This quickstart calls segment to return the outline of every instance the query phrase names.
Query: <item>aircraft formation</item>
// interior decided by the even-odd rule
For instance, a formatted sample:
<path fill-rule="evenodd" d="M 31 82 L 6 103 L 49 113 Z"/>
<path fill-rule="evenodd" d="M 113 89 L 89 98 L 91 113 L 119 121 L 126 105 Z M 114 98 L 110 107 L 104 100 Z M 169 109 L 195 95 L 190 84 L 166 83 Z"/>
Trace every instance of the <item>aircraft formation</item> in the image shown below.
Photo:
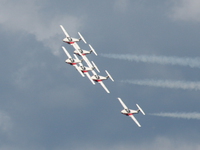
<path fill-rule="evenodd" d="M 99 83 L 104 89 L 107 93 L 111 93 L 110 92 L 107 88 L 103 82 L 104 80 L 111 79 L 114 83 L 114 80 L 107 70 L 105 70 L 106 76 L 99 75 L 100 71 L 94 62 L 89 60 L 86 55 L 93 53 L 97 56 L 97 54 L 93 47 L 89 44 L 90 50 L 84 50 L 79 47 L 78 42 L 82 41 L 86 44 L 87 44 L 86 40 L 83 37 L 80 32 L 78 32 L 79 38 L 74 38 L 70 36 L 62 25 L 60 25 L 60 26 L 66 37 L 62 41 L 70 45 L 75 49 L 73 54 L 73 58 L 64 46 L 62 46 L 63 51 L 64 51 L 68 58 L 64 61 L 68 64 L 75 67 L 75 68 L 81 75 L 83 77 L 87 76 L 88 78 L 92 83 L 92 84 Z M 119 102 L 120 102 L 124 109 L 120 112 L 123 114 L 130 117 L 140 128 L 141 126 L 137 120 L 134 116 L 134 114 L 136 114 L 140 112 L 144 115 L 145 115 L 144 111 L 141 108 L 137 103 L 136 105 L 138 109 L 136 110 L 129 109 L 122 100 L 121 98 L 118 98 Z M 92 73 L 92 75 L 89 74 Z M 85 65 L 82 64 L 84 63 Z M 95 72 L 97 71 L 98 73 Z M 81 60 L 80 58 L 81 56 Z"/>

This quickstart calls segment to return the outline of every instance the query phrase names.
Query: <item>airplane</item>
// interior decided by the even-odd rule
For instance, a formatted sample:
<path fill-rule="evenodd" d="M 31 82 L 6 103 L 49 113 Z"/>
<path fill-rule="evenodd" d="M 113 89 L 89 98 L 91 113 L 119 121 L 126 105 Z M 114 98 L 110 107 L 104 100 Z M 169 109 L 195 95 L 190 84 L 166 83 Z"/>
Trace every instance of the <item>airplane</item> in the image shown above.
<path fill-rule="evenodd" d="M 75 67 L 78 72 L 84 77 L 84 75 L 80 70 L 77 65 L 77 64 L 82 62 L 84 60 L 79 60 L 78 58 L 74 59 L 73 59 L 65 48 L 65 47 L 62 46 L 62 47 L 64 51 L 68 57 L 68 60 L 67 58 L 65 62 Z M 76 55 L 75 54 L 75 56 L 76 56 Z"/>
<path fill-rule="evenodd" d="M 74 44 L 75 42 L 79 42 L 81 40 L 85 43 L 87 43 L 83 37 L 80 33 L 79 31 L 78 33 L 80 37 L 79 39 L 77 38 L 70 37 L 68 33 L 66 31 L 62 25 L 60 25 L 60 26 L 66 37 L 66 38 L 63 39 L 63 42 L 70 44 Z"/>
<path fill-rule="evenodd" d="M 100 72 L 98 68 L 93 61 L 91 61 L 93 65 L 93 67 L 87 67 L 82 65 L 84 64 L 80 63 L 79 64 L 78 70 L 79 69 L 81 72 L 82 70 L 82 74 L 83 72 L 94 85 L 95 83 L 91 78 L 89 74 L 89 71 L 91 71 L 95 69 L 99 72 Z M 75 55 L 74 55 L 77 60 L 79 58 Z"/>
<path fill-rule="evenodd" d="M 81 49 L 77 43 L 75 43 L 71 45 L 73 46 L 75 50 L 74 53 L 77 54 L 77 55 L 82 57 L 89 67 L 93 67 L 93 66 L 90 62 L 86 56 L 86 54 L 92 53 L 89 51 L 83 50 L 81 50 Z M 95 55 L 97 55 L 97 54 L 91 45 L 89 44 L 90 47 L 92 52 L 94 52 Z"/>
<path fill-rule="evenodd" d="M 73 45 L 75 49 L 74 53 L 78 55 L 83 56 L 89 54 L 91 54 L 92 51 L 97 57 L 97 53 L 96 52 L 90 44 L 89 45 L 89 46 L 91 50 L 84 50 L 79 47 L 78 44 L 73 44 Z"/>
<path fill-rule="evenodd" d="M 140 112 L 144 115 L 146 114 L 144 112 L 137 103 L 136 106 L 139 108 L 137 110 L 133 110 L 128 108 L 121 99 L 122 98 L 118 98 L 119 101 L 123 107 L 124 109 L 120 112 L 123 114 L 132 118 L 133 122 L 134 121 L 140 128 L 141 126 L 134 116 L 132 115 L 135 114 L 136 114 Z"/>
<path fill-rule="evenodd" d="M 100 83 L 103 88 L 104 88 L 107 93 L 111 93 L 110 92 L 105 85 L 104 86 L 103 80 L 105 80 L 109 78 L 114 82 L 113 78 L 111 76 L 106 69 L 105 71 L 107 75 L 108 76 L 103 76 L 97 75 L 95 71 L 93 70 L 92 69 L 92 73 L 95 75 L 91 76 L 91 79 L 95 81 L 96 82 Z"/>

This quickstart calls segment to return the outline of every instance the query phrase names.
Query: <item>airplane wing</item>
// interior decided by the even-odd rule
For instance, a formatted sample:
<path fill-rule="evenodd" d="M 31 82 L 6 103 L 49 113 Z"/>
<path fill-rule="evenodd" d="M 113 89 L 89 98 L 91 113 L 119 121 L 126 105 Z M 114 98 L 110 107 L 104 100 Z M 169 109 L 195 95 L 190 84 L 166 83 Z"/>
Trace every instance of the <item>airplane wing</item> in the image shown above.
<path fill-rule="evenodd" d="M 81 54 L 79 50 L 80 50 L 80 48 L 78 44 L 77 43 L 73 43 L 75 44 L 72 44 L 75 50 L 77 50 L 79 54 L 87 64 L 89 67 L 94 67 L 92 65 L 86 56 Z"/>
<path fill-rule="evenodd" d="M 95 83 L 91 78 L 88 72 L 85 73 L 86 75 L 93 84 L 95 84 Z"/>
<path fill-rule="evenodd" d="M 104 88 L 107 93 L 111 93 L 110 92 L 101 80 L 100 82 L 97 83 L 100 83 L 103 88 Z"/>
<path fill-rule="evenodd" d="M 75 48 L 73 49 L 79 50 L 80 48 L 78 44 L 76 43 L 75 42 L 72 46 Z"/>
<path fill-rule="evenodd" d="M 124 109 L 128 109 L 128 108 L 121 99 L 122 98 L 118 98 L 119 101 L 124 108 Z"/>
<path fill-rule="evenodd" d="M 66 36 L 66 37 L 71 38 L 62 25 L 60 25 L 60 26 L 62 30 Z"/>
<path fill-rule="evenodd" d="M 89 67 L 93 67 L 93 66 L 85 55 L 82 55 L 82 57 L 86 63 Z"/>
<path fill-rule="evenodd" d="M 93 70 L 90 71 L 94 74 L 92 75 L 97 75 L 97 73 Z"/>
<path fill-rule="evenodd" d="M 85 77 L 85 76 L 78 67 L 77 65 L 73 65 L 80 74 L 84 77 Z"/>
<path fill-rule="evenodd" d="M 65 47 L 62 46 L 62 47 L 64 51 L 68 57 L 68 58 L 72 58 L 68 52 Z"/>
<path fill-rule="evenodd" d="M 77 50 L 79 54 L 84 60 L 89 67 L 93 67 L 93 66 L 86 56 L 81 54 L 79 50 L 80 50 L 80 48 L 78 44 L 77 43 L 73 43 L 75 44 L 72 44 L 75 50 Z"/>
<path fill-rule="evenodd" d="M 136 124 L 140 127 L 141 127 L 141 126 L 137 120 L 133 115 L 129 115 Z"/>

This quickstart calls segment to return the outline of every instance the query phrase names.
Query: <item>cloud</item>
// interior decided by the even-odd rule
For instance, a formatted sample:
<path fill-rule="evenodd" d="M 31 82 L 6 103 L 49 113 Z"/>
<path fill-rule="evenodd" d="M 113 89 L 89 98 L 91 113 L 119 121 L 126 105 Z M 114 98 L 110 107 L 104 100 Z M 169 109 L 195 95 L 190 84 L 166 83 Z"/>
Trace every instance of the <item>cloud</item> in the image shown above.
<path fill-rule="evenodd" d="M 11 123 L 11 118 L 4 112 L 0 111 L 0 127 L 1 131 L 6 132 L 10 130 L 12 126 Z"/>
<path fill-rule="evenodd" d="M 200 6 L 200 1 L 198 0 L 175 0 L 177 1 L 173 1 L 174 5 L 171 11 L 170 16 L 172 18 L 176 20 L 191 21 L 195 21 L 199 22 L 200 20 L 200 8 L 199 10 Z"/>
<path fill-rule="evenodd" d="M 23 0 L 16 1 L 12 0 L 8 1 L 4 0 L 0 0 L 0 25 L 7 31 L 11 34 L 15 34 L 19 32 L 23 33 L 27 33 L 35 36 L 36 40 L 41 42 L 46 46 L 50 48 L 51 48 L 53 53 L 56 54 L 58 53 L 57 49 L 59 48 L 62 43 L 62 38 L 64 38 L 64 34 L 60 37 L 59 41 L 57 36 L 62 34 L 62 31 L 59 26 L 61 24 L 68 25 L 67 27 L 72 33 L 84 25 L 83 24 L 82 16 L 78 17 L 76 17 L 70 14 L 65 12 L 61 13 L 52 13 L 52 12 L 48 14 L 49 10 L 45 9 L 46 11 L 42 10 L 44 9 L 47 2 L 48 1 L 42 1 L 42 2 L 38 0 L 29 1 Z M 58 41 L 60 42 L 55 42 Z"/>
<path fill-rule="evenodd" d="M 200 82 L 196 82 L 180 81 L 164 80 L 158 80 L 146 79 L 144 80 L 121 80 L 122 83 L 126 83 L 140 85 L 154 86 L 157 87 L 169 88 L 176 89 L 182 89 L 187 90 L 185 89 L 194 90 L 200 90 Z"/>
<path fill-rule="evenodd" d="M 197 58 L 187 58 L 189 57 L 182 58 L 173 56 L 171 57 L 164 56 L 146 55 L 140 55 L 122 54 L 101 54 L 101 56 L 109 58 L 125 60 L 130 61 L 140 62 L 151 63 L 156 63 L 164 65 L 173 65 L 188 66 L 192 68 L 200 68 L 200 58 L 196 57 Z"/>
<path fill-rule="evenodd" d="M 180 113 L 182 112 L 178 113 L 164 113 L 160 112 L 162 113 L 153 113 L 149 115 L 151 115 L 163 117 L 179 118 L 186 119 L 195 119 L 200 120 L 200 113 L 196 112 L 188 113 Z"/>

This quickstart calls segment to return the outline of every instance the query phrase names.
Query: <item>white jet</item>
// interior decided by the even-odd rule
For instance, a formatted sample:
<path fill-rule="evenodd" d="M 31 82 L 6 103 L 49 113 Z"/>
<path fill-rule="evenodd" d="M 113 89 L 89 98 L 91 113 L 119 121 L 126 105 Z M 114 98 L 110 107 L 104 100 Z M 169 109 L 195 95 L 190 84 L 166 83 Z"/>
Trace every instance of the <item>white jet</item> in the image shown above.
<path fill-rule="evenodd" d="M 78 44 L 73 44 L 73 45 L 75 49 L 74 53 L 81 56 L 89 54 L 91 54 L 92 51 L 97 57 L 97 53 L 96 52 L 90 44 L 89 45 L 89 46 L 91 50 L 84 50 L 79 47 Z"/>
<path fill-rule="evenodd" d="M 92 73 L 95 75 L 91 76 L 91 79 L 95 81 L 96 82 L 100 83 L 103 88 L 104 88 L 107 93 L 111 93 L 110 92 L 105 85 L 104 86 L 103 80 L 105 80 L 109 78 L 114 82 L 113 78 L 111 76 L 108 72 L 108 71 L 105 70 L 105 71 L 107 75 L 108 76 L 103 76 L 97 75 L 95 71 L 93 70 L 92 69 Z"/>
<path fill-rule="evenodd" d="M 78 33 L 80 38 L 76 38 L 70 37 L 68 33 L 66 31 L 62 25 L 60 25 L 60 26 L 66 37 L 66 38 L 63 39 L 63 42 L 70 44 L 74 44 L 76 42 L 80 42 L 78 41 L 82 40 L 85 42 L 83 43 L 87 43 L 83 37 L 80 33 L 79 31 Z"/>
<path fill-rule="evenodd" d="M 84 60 L 79 60 L 78 58 L 74 59 L 73 59 L 66 49 L 64 49 L 66 48 L 62 46 L 62 47 L 68 58 L 68 60 L 67 58 L 65 62 L 75 67 L 78 72 L 84 77 L 84 75 L 80 70 L 77 65 L 77 64 L 82 62 Z"/>
<path fill-rule="evenodd" d="M 91 78 L 89 74 L 89 71 L 91 71 L 95 69 L 99 72 L 100 72 L 98 68 L 93 61 L 91 61 L 93 65 L 93 67 L 87 67 L 85 66 L 81 63 L 79 63 L 78 69 L 87 76 L 90 81 L 94 84 L 96 83 L 91 79 Z M 75 55 L 74 55 L 77 60 L 79 58 Z"/>
<path fill-rule="evenodd" d="M 86 62 L 89 67 L 93 67 L 93 66 L 86 56 L 87 54 L 91 53 L 91 50 L 96 56 L 97 54 L 91 45 L 89 45 L 91 49 L 90 51 L 82 50 L 77 43 L 75 43 L 71 45 L 73 46 L 75 50 L 74 53 L 82 57 L 85 62 Z"/>
<path fill-rule="evenodd" d="M 137 103 L 136 106 L 139 108 L 137 110 L 133 110 L 128 108 L 121 99 L 122 98 L 118 98 L 119 101 L 123 107 L 124 109 L 120 112 L 123 114 L 132 118 L 135 123 L 140 127 L 141 127 L 141 126 L 134 116 L 132 115 L 135 114 L 136 114 L 140 112 L 144 115 L 146 114 L 144 112 Z"/>

